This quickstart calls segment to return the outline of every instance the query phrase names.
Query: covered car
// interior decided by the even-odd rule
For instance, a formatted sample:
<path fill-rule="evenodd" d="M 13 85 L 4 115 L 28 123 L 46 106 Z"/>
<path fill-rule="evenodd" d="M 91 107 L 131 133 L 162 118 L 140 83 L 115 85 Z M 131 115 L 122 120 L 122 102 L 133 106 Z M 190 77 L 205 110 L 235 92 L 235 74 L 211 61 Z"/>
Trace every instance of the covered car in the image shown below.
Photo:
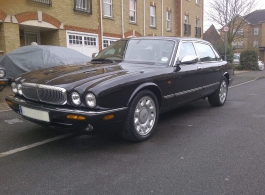
<path fill-rule="evenodd" d="M 79 52 L 69 48 L 57 46 L 39 45 L 32 45 L 28 46 L 24 46 L 17 49 L 7 54 L 0 56 L 0 67 L 5 68 L 5 78 L 12 79 L 23 73 L 43 68 L 50 68 L 55 66 L 72 64 L 70 65 L 80 64 L 84 64 L 90 61 L 92 57 L 89 57 Z"/>

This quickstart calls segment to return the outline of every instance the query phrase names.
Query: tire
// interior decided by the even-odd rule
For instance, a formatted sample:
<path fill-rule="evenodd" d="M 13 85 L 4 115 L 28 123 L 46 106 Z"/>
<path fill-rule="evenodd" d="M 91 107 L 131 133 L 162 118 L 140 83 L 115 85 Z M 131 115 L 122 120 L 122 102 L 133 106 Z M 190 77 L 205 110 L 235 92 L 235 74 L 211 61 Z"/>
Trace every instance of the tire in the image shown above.
<path fill-rule="evenodd" d="M 227 77 L 223 77 L 220 83 L 218 88 L 214 93 L 209 96 L 208 95 L 208 100 L 211 106 L 223 106 L 226 100 L 228 92 L 228 82 L 226 78 Z"/>
<path fill-rule="evenodd" d="M 122 137 L 127 140 L 135 142 L 140 142 L 148 139 L 154 134 L 157 124 L 159 112 L 158 103 L 156 96 L 150 91 L 148 90 L 143 90 L 138 93 L 134 98 L 129 108 L 127 119 L 126 119 L 123 130 L 120 133 L 121 137 Z"/>

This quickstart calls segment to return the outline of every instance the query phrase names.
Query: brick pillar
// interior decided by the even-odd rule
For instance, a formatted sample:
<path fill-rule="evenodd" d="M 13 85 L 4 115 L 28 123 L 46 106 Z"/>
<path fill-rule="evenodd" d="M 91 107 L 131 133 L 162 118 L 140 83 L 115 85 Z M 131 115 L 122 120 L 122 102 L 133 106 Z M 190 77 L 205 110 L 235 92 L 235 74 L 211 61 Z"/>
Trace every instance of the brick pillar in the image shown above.
<path fill-rule="evenodd" d="M 20 43 L 19 28 L 19 24 L 9 23 L 3 23 L 3 32 L 4 45 L 3 49 L 5 53 L 8 53 L 20 47 Z M 1 38 L 2 40 L 2 35 Z"/>

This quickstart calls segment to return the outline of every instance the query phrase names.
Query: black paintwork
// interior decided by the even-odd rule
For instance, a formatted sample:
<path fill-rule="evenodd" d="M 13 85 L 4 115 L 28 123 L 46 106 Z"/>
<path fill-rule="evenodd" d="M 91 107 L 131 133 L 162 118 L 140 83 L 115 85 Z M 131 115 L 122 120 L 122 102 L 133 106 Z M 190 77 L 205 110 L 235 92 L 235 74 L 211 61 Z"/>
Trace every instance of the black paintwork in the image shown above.
<path fill-rule="evenodd" d="M 92 61 L 86 65 L 70 66 L 71 65 L 39 70 L 23 74 L 15 80 L 17 83 L 22 82 L 42 84 L 61 87 L 66 89 L 68 94 L 68 100 L 67 104 L 58 106 L 27 100 L 21 96 L 12 96 L 5 98 L 14 103 L 11 107 L 14 111 L 19 112 L 18 106 L 21 105 L 36 109 L 49 111 L 51 119 L 51 123 L 47 124 L 33 119 L 29 119 L 47 126 L 66 127 L 67 125 L 73 129 L 85 129 L 87 124 L 91 124 L 99 129 L 103 126 L 113 124 L 119 124 L 115 127 L 122 127 L 123 123 L 127 115 L 127 111 L 131 101 L 138 92 L 144 89 L 148 89 L 154 93 L 158 100 L 160 108 L 159 109 L 160 113 L 204 97 L 208 96 L 216 90 L 222 77 L 226 76 L 229 81 L 232 81 L 232 68 L 227 62 L 220 60 L 215 62 L 203 63 L 199 62 L 191 64 L 183 64 L 176 58 L 179 44 L 182 40 L 203 42 L 207 44 L 210 43 L 197 39 L 187 39 L 168 37 L 144 37 L 140 38 L 133 38 L 138 40 L 151 39 L 161 39 L 172 40 L 176 42 L 174 51 L 170 63 L 164 64 L 135 63 L 128 61 Z M 81 113 L 88 118 L 85 122 L 65 120 L 65 113 L 74 113 L 75 110 L 99 112 L 95 115 Z M 93 109 L 88 107 L 85 103 L 85 95 L 89 92 L 93 93 L 97 99 L 97 106 Z M 81 96 L 82 103 L 79 107 L 72 105 L 69 93 L 74 91 L 78 92 Z M 121 111 L 109 112 L 115 114 L 115 119 L 108 121 L 101 120 L 106 114 L 99 113 L 102 111 L 107 111 L 120 108 L 125 108 Z M 58 108 L 64 109 L 64 112 L 58 111 Z"/>

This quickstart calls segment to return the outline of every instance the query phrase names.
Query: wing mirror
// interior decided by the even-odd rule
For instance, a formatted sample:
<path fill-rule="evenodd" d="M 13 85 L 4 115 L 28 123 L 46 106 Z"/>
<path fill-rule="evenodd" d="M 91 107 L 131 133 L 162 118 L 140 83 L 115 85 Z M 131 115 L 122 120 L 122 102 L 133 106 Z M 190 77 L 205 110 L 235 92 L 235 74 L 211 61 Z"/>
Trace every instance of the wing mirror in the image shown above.
<path fill-rule="evenodd" d="M 93 59 L 99 54 L 97 53 L 93 53 L 92 55 L 92 59 Z"/>
<path fill-rule="evenodd" d="M 197 56 L 187 55 L 188 56 L 184 56 L 180 61 L 180 64 L 191 64 L 199 62 L 198 61 L 198 57 Z"/>

